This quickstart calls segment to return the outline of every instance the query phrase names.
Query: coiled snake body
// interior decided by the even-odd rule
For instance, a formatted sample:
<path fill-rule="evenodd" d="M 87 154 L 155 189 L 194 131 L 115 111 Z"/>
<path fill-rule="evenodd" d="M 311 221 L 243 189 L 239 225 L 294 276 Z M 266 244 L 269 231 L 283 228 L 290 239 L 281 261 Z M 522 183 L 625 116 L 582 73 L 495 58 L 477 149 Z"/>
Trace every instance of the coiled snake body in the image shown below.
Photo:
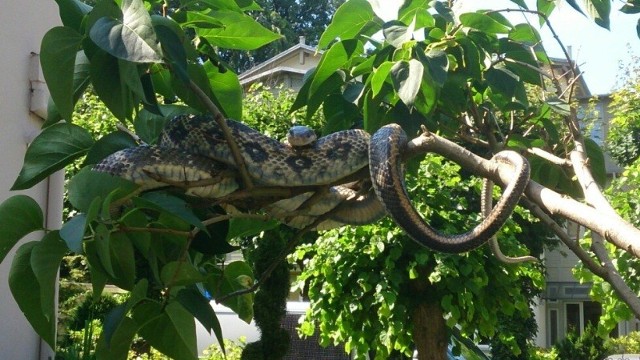
<path fill-rule="evenodd" d="M 293 146 L 284 144 L 238 122 L 227 120 L 227 124 L 245 162 L 247 172 L 259 185 L 285 187 L 324 186 L 325 190 L 317 193 L 311 191 L 286 199 L 279 199 L 262 207 L 266 212 L 292 226 L 302 228 L 310 225 L 320 216 L 325 216 L 315 228 L 320 230 L 350 224 L 363 224 L 373 222 L 384 216 L 386 210 L 398 225 L 420 244 L 439 251 L 457 253 L 467 251 L 481 245 L 497 232 L 513 211 L 528 181 L 529 176 L 528 165 L 525 159 L 513 152 L 501 152 L 492 160 L 512 163 L 516 174 L 500 200 L 486 219 L 470 232 L 460 235 L 449 236 L 438 233 L 423 220 L 411 204 L 404 185 L 401 156 L 407 141 L 406 135 L 398 125 L 393 124 L 383 127 L 371 137 L 363 130 L 346 130 L 326 136 L 304 146 Z M 170 185 L 184 187 L 189 195 L 211 198 L 223 198 L 239 188 L 234 160 L 223 133 L 210 116 L 182 115 L 171 120 L 164 129 L 158 145 L 124 149 L 109 156 L 96 165 L 93 169 L 132 180 L 147 189 Z M 368 181 L 332 186 L 368 166 L 370 170 L 372 191 L 368 186 Z"/>

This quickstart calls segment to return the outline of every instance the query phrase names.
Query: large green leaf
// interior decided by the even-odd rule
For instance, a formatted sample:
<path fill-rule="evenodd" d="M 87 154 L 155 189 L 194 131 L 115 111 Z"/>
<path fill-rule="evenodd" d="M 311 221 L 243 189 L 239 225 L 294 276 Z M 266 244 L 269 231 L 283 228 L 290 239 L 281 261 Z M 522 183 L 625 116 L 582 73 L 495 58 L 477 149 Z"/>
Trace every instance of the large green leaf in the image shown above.
<path fill-rule="evenodd" d="M 135 233 L 130 234 L 119 232 L 115 232 L 111 234 L 109 244 L 112 264 L 115 277 L 114 285 L 129 291 L 134 287 L 136 276 L 136 266 L 134 250 L 132 243 L 131 237 L 136 237 Z"/>
<path fill-rule="evenodd" d="M 63 257 L 68 251 L 65 242 L 61 239 L 58 231 L 53 231 L 46 234 L 42 240 L 33 248 L 30 260 L 31 262 L 31 268 L 39 284 L 42 313 L 47 317 L 55 312 L 55 304 L 58 272 L 59 266 Z M 55 322 L 55 317 L 47 320 Z"/>
<path fill-rule="evenodd" d="M 43 306 L 42 291 L 37 278 L 31 266 L 31 259 L 33 251 L 39 243 L 37 242 L 28 242 L 19 247 L 14 257 L 9 274 L 9 286 L 13 296 L 19 307 L 35 331 L 41 337 L 53 348 L 55 347 L 55 334 L 56 326 L 55 307 L 50 307 L 43 312 Z"/>
<path fill-rule="evenodd" d="M 361 56 L 364 52 L 364 46 L 359 40 L 353 39 L 342 41 L 336 43 L 328 50 L 324 53 L 315 71 L 309 91 L 309 97 L 313 97 L 314 95 L 324 82 L 332 76 L 335 72 L 346 64 L 355 57 Z"/>
<path fill-rule="evenodd" d="M 583 0 L 588 14 L 594 21 L 595 23 L 604 28 L 609 29 L 610 25 L 610 20 L 609 18 L 611 10 L 611 0 Z"/>
<path fill-rule="evenodd" d="M 131 115 L 134 107 L 132 94 L 124 80 L 125 74 L 121 72 L 121 64 L 118 59 L 103 51 L 99 50 L 91 57 L 90 71 L 90 75 L 93 87 L 96 93 L 105 104 L 115 117 L 123 121 Z"/>
<path fill-rule="evenodd" d="M 122 131 L 115 131 L 104 136 L 95 143 L 88 152 L 84 162 L 82 166 L 92 165 L 97 163 L 109 155 L 117 151 L 127 148 L 134 147 L 138 145 L 134 139 L 129 134 Z"/>
<path fill-rule="evenodd" d="M 177 296 L 177 300 L 181 303 L 183 307 L 189 311 L 205 328 L 209 332 L 214 331 L 219 343 L 223 344 L 222 332 L 220 324 L 213 309 L 210 304 L 209 300 L 203 296 L 200 292 L 192 288 L 185 288 L 180 291 Z"/>
<path fill-rule="evenodd" d="M 60 17 L 64 26 L 72 28 L 82 34 L 82 23 L 84 16 L 88 14 L 91 11 L 92 7 L 79 0 L 55 0 L 59 8 Z"/>
<path fill-rule="evenodd" d="M 43 229 L 44 217 L 41 209 L 38 203 L 30 197 L 25 195 L 16 195 L 5 200 L 0 206 L 0 263 L 3 261 L 7 254 L 15 245 L 20 239 L 31 232 Z"/>
<path fill-rule="evenodd" d="M 370 4 L 367 0 L 353 0 L 344 2 L 337 10 L 330 24 L 320 37 L 318 48 L 323 49 L 327 47 L 334 39 L 339 38 L 343 40 L 355 38 L 359 34 L 367 35 L 371 35 L 377 31 L 381 30 L 382 20 L 377 17 Z"/>
<path fill-rule="evenodd" d="M 110 333 L 110 341 L 106 341 L 106 331 L 103 331 L 96 346 L 96 353 L 95 351 L 96 360 L 126 360 L 132 343 L 137 333 L 139 326 L 135 321 L 128 317 L 123 317 L 116 328 Z"/>
<path fill-rule="evenodd" d="M 195 324 L 194 317 L 177 302 L 171 302 L 163 308 L 160 304 L 148 302 L 141 304 L 134 309 L 134 318 L 138 323 L 144 325 L 140 328 L 139 333 L 150 345 L 174 359 L 179 360 L 197 360 L 197 354 Z"/>
<path fill-rule="evenodd" d="M 486 33 L 493 34 L 504 34 L 509 32 L 510 27 L 497 20 L 489 15 L 478 12 L 470 13 L 461 14 L 459 18 L 462 25 L 471 28 L 479 30 Z"/>
<path fill-rule="evenodd" d="M 218 66 L 216 66 L 209 61 L 206 61 L 203 66 L 208 76 L 213 95 L 221 107 L 221 111 L 229 118 L 240 120 L 242 119 L 242 103 L 243 91 L 237 76 L 234 72 L 227 69 L 222 69 Z"/>
<path fill-rule="evenodd" d="M 88 167 L 85 167 L 69 181 L 68 189 L 69 199 L 74 208 L 82 212 L 88 212 L 94 199 L 98 197 L 105 199 L 113 192 L 117 190 L 117 196 L 113 196 L 111 200 L 115 200 L 130 194 L 138 188 L 136 184 L 121 178 L 105 173 L 94 171 Z"/>
<path fill-rule="evenodd" d="M 390 70 L 391 78 L 395 89 L 399 97 L 403 103 L 410 107 L 414 104 L 422 83 L 424 68 L 423 64 L 415 59 L 410 59 L 412 60 L 396 62 Z"/>
<path fill-rule="evenodd" d="M 191 285 L 205 281 L 205 276 L 198 271 L 192 264 L 185 261 L 175 261 L 167 264 L 162 268 L 160 276 L 161 281 L 163 282 L 165 286 L 178 286 Z"/>
<path fill-rule="evenodd" d="M 162 62 L 162 52 L 152 26 L 150 15 L 146 9 L 142 0 L 122 0 L 121 8 L 122 10 L 122 18 L 103 17 L 97 20 L 90 29 L 89 35 L 93 42 L 105 51 L 117 58 L 133 62 L 144 63 Z"/>
<path fill-rule="evenodd" d="M 77 53 L 81 46 L 83 37 L 79 32 L 69 27 L 54 27 L 47 32 L 42 39 L 40 51 L 40 58 L 43 74 L 52 98 L 60 115 L 65 119 L 70 120 L 74 107 L 74 72 Z"/>
<path fill-rule="evenodd" d="M 60 236 L 66 243 L 68 248 L 72 251 L 78 254 L 82 253 L 82 243 L 84 236 L 87 223 L 87 217 L 85 213 L 81 213 L 76 215 L 71 219 L 65 222 L 60 230 Z"/>
<path fill-rule="evenodd" d="M 206 232 L 206 227 L 194 213 L 189 205 L 183 200 L 177 197 L 161 192 L 149 192 L 134 199 L 134 203 L 138 206 L 159 211 L 166 212 Z"/>
<path fill-rule="evenodd" d="M 247 15 L 233 11 L 223 10 L 210 12 L 210 15 L 225 25 L 221 28 L 215 28 L 199 29 L 196 33 L 209 41 L 211 45 L 217 46 L 228 49 L 245 50 L 254 50 L 280 38 L 280 35 L 267 29 L 251 17 Z"/>
<path fill-rule="evenodd" d="M 426 27 L 433 27 L 435 23 L 434 17 L 429 12 L 431 0 L 414 0 L 412 1 L 405 1 L 402 7 L 400 8 L 398 16 L 399 20 L 408 25 L 412 22 L 415 22 L 415 28 L 420 29 Z"/>
<path fill-rule="evenodd" d="M 81 127 L 70 123 L 59 123 L 46 128 L 36 137 L 27 150 L 23 166 L 17 178 L 12 187 L 12 190 L 17 190 L 30 188 L 53 173 L 63 168 L 74 160 L 86 153 L 89 148 L 93 145 L 93 140 L 88 131 Z"/>
<path fill-rule="evenodd" d="M 235 291 L 245 289 L 251 286 L 254 278 L 251 267 L 245 261 L 234 261 L 225 266 L 222 274 L 209 278 L 205 285 L 210 294 L 215 298 L 219 298 Z M 253 317 L 253 293 L 249 293 L 228 298 L 221 303 L 230 308 L 244 321 L 249 323 Z"/>
<path fill-rule="evenodd" d="M 227 235 L 227 240 L 239 238 L 252 236 L 264 231 L 272 229 L 278 226 L 280 224 L 276 221 L 270 220 L 266 221 L 254 219 L 244 218 L 231 218 L 229 228 Z"/>

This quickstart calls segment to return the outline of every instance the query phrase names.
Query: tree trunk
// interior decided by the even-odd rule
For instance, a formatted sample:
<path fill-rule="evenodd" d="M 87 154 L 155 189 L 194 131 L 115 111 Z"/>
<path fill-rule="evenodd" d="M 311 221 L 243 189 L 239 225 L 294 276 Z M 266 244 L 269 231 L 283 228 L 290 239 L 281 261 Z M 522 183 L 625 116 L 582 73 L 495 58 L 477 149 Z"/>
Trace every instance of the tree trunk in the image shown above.
<path fill-rule="evenodd" d="M 418 352 L 418 360 L 447 360 L 448 333 L 443 315 L 443 311 L 438 302 L 429 301 L 425 301 L 418 304 L 413 311 L 413 339 Z"/>

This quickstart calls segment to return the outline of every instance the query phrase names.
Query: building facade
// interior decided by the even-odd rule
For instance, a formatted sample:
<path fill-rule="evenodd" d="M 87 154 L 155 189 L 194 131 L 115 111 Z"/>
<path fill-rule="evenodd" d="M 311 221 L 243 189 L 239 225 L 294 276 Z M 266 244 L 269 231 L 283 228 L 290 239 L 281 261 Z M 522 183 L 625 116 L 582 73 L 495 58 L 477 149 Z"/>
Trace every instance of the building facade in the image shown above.
<path fill-rule="evenodd" d="M 0 202 L 16 194 L 9 190 L 21 168 L 27 147 L 34 137 L 39 133 L 42 122 L 41 116 L 45 113 L 48 96 L 39 67 L 39 59 L 38 55 L 41 40 L 47 31 L 60 23 L 56 2 L 52 0 L 44 1 L 26 0 L 5 2 L 0 13 L 0 43 L 2 47 L 0 58 L 0 68 L 2 72 L 0 79 L 0 142 L 3 154 L 0 158 Z M 0 359 L 10 359 L 41 360 L 53 358 L 53 352 L 33 330 L 14 300 L 8 285 L 8 276 L 12 258 L 18 246 L 16 246 L 0 264 L 0 335 Z M 44 212 L 47 227 L 56 229 L 60 226 L 62 215 L 62 199 L 63 177 L 61 172 L 26 191 L 19 192 L 33 197 L 40 205 Z M 41 234 L 26 237 L 21 243 L 40 238 Z"/>

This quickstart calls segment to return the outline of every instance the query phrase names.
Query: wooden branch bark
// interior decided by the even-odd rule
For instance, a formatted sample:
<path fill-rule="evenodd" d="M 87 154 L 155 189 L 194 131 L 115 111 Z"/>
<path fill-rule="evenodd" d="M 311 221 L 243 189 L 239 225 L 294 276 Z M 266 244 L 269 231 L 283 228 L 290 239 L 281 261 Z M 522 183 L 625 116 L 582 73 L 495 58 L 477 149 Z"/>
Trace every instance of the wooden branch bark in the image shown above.
<path fill-rule="evenodd" d="M 624 250 L 640 259 L 640 231 L 617 215 L 606 213 L 549 189 L 534 181 L 530 181 L 525 193 L 527 197 L 539 206 L 546 212 L 553 215 L 558 215 L 588 228 L 619 248 Z M 484 177 L 504 186 L 511 180 L 512 172 L 509 166 L 492 162 L 479 156 L 456 144 L 433 133 L 426 132 L 409 142 L 407 150 L 406 157 L 414 156 L 428 152 L 434 152 L 444 156 L 462 166 L 467 170 L 479 176 Z"/>

